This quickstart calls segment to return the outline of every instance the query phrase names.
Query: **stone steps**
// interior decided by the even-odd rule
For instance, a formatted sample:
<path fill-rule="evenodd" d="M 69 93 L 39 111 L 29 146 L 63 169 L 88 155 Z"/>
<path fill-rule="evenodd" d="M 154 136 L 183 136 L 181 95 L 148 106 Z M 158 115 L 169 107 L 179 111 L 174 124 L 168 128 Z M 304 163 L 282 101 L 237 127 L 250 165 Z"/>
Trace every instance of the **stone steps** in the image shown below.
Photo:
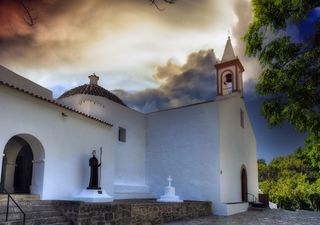
<path fill-rule="evenodd" d="M 49 200 L 19 200 L 15 199 L 19 204 L 20 205 L 37 205 L 35 206 L 40 205 L 52 205 L 53 201 Z M 0 203 L 0 207 L 3 206 L 4 206 L 8 203 L 5 201 L 6 202 L 1 201 Z M 14 205 L 12 204 L 14 204 L 10 199 L 10 204 Z"/>
<path fill-rule="evenodd" d="M 43 225 L 47 224 L 54 225 L 71 225 L 71 223 L 67 221 L 66 217 L 62 215 L 62 214 L 54 205 L 52 201 L 31 200 L 25 200 L 21 201 L 17 200 L 18 204 L 22 208 L 26 215 L 26 225 Z M 10 202 L 9 211 L 8 222 L 5 222 L 6 212 L 6 204 L 2 202 L 0 204 L 0 225 L 22 225 L 23 215 L 19 209 L 13 204 L 15 203 Z"/>
<path fill-rule="evenodd" d="M 260 202 L 250 202 L 249 204 L 248 211 L 263 211 L 267 209 L 269 209 L 269 207 L 268 207 L 264 204 Z"/>
<path fill-rule="evenodd" d="M 26 219 L 31 219 L 42 218 L 56 216 L 61 216 L 61 213 L 57 211 L 32 211 L 28 212 L 24 212 L 26 213 Z M 16 212 L 14 213 L 10 213 L 8 217 L 9 220 L 22 220 L 23 218 L 23 214 L 20 212 Z M 5 217 L 6 217 L 5 213 L 1 214 L 0 215 L 0 221 L 5 221 Z"/>
<path fill-rule="evenodd" d="M 12 197 L 17 201 L 23 201 L 27 200 L 31 201 L 36 200 L 40 200 L 40 196 L 39 195 L 23 194 L 11 194 Z M 5 194 L 0 194 L 0 204 L 7 201 L 7 195 Z"/>
<path fill-rule="evenodd" d="M 19 205 L 25 213 L 32 212 L 50 211 L 56 211 L 56 209 L 55 207 L 51 205 L 35 206 L 23 206 Z M 12 206 L 12 204 L 9 208 L 9 212 L 12 213 L 19 213 L 20 211 L 16 206 Z M 0 207 L 0 214 L 6 213 L 6 207 L 4 206 L 2 207 Z"/>
<path fill-rule="evenodd" d="M 262 208 L 254 207 L 250 206 L 249 208 L 248 206 L 248 211 L 264 211 L 268 209 L 266 208 Z"/>
<path fill-rule="evenodd" d="M 64 225 L 71 225 L 71 223 L 65 220 L 67 219 L 63 216 L 54 216 L 56 217 L 51 217 L 32 219 L 26 219 L 26 225 Z M 0 225 L 22 225 L 22 220 L 13 220 L 15 221 L 1 222 L 0 221 Z"/>
<path fill-rule="evenodd" d="M 261 207 L 253 206 L 249 206 L 248 209 L 248 211 L 264 211 L 270 209 L 267 207 Z"/>
<path fill-rule="evenodd" d="M 254 202 L 249 204 L 253 207 L 262 208 L 266 208 L 265 204 L 264 204 L 260 202 Z"/>

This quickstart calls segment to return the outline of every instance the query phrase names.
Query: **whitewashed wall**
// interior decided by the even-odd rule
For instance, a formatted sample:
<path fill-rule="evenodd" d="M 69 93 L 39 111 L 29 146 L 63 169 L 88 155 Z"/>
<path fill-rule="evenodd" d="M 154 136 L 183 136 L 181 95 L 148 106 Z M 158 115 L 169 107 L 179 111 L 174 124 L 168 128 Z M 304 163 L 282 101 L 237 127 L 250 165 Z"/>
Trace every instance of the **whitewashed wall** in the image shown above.
<path fill-rule="evenodd" d="M 44 177 L 42 182 L 40 178 L 35 178 L 36 183 L 33 182 L 33 193 L 40 194 L 43 199 L 68 199 L 77 194 L 83 189 L 87 187 L 89 182 L 89 167 L 88 163 L 92 149 L 98 149 L 101 145 L 104 150 L 102 172 L 103 176 L 102 185 L 112 196 L 113 190 L 114 158 L 113 129 L 102 124 L 62 108 L 17 91 L 4 86 L 0 85 L 0 149 L 4 150 L 6 144 L 13 136 L 18 135 L 23 138 L 30 144 L 33 149 L 38 150 L 43 146 L 44 154 L 42 155 L 38 152 L 33 153 L 41 155 L 35 157 L 44 161 Z M 63 111 L 68 117 L 60 116 Z M 37 165 L 34 165 L 34 170 L 36 170 Z"/>
<path fill-rule="evenodd" d="M 220 200 L 219 197 L 220 190 L 219 175 L 220 168 L 219 157 L 219 125 L 217 104 L 213 102 L 186 107 L 147 114 L 147 180 L 154 195 L 158 197 L 164 194 L 164 187 L 168 185 L 167 178 L 170 174 L 173 178 L 173 184 L 176 188 L 176 194 L 181 196 L 183 200 L 205 200 L 213 201 L 214 210 L 218 210 Z"/>
<path fill-rule="evenodd" d="M 58 102 L 71 106 L 76 109 L 98 117 L 104 120 L 111 122 L 114 126 L 112 139 L 115 147 L 115 174 L 114 178 L 115 198 L 137 198 L 150 197 L 148 187 L 145 182 L 145 162 L 146 140 L 146 115 L 129 108 L 109 100 L 103 97 L 97 96 L 79 94 L 62 99 Z M 120 126 L 126 129 L 126 142 L 118 142 L 118 130 Z"/>
<path fill-rule="evenodd" d="M 248 192 L 258 196 L 257 164 L 256 151 L 256 141 L 244 103 L 240 93 L 236 93 L 229 96 L 220 98 L 217 102 L 219 103 L 220 127 L 220 145 L 221 177 L 221 201 L 224 203 L 228 203 L 241 202 L 241 166 L 245 165 L 247 171 L 248 183 Z M 240 109 L 242 109 L 244 113 L 244 128 L 241 127 L 240 122 Z"/>

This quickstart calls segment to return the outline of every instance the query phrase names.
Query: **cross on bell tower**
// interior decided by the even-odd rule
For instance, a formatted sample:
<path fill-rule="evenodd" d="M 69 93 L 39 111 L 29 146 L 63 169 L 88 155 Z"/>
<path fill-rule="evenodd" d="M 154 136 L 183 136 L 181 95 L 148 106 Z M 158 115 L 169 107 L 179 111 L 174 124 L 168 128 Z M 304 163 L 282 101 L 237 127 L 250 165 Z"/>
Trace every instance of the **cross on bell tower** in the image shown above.
<path fill-rule="evenodd" d="M 227 41 L 225 47 L 223 55 L 221 62 L 215 65 L 217 72 L 217 95 L 220 96 L 226 96 L 236 92 L 242 93 L 243 87 L 242 74 L 244 70 L 243 66 L 238 58 L 235 54 L 231 43 L 230 36 L 229 36 Z"/>

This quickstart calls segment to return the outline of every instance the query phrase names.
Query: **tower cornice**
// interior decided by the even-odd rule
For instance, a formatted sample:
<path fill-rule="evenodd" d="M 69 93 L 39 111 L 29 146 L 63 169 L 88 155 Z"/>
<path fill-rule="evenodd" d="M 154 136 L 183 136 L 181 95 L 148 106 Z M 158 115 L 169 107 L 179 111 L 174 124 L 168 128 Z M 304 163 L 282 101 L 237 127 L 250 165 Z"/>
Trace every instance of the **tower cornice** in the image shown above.
<path fill-rule="evenodd" d="M 237 65 L 241 70 L 241 72 L 244 72 L 245 71 L 243 66 L 239 59 L 237 57 L 236 59 L 229 61 L 221 63 L 215 64 L 216 69 L 218 70 L 224 68 L 229 67 L 233 65 Z"/>

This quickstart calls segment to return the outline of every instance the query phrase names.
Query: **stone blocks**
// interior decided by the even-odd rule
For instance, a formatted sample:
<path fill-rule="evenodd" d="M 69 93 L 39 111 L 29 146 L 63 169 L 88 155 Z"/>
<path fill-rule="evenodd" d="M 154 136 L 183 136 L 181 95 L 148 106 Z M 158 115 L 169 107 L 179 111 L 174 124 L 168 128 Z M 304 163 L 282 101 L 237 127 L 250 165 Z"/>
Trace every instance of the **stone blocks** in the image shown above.
<path fill-rule="evenodd" d="M 181 203 L 158 203 L 155 201 L 121 201 L 110 203 L 91 203 L 83 202 L 61 201 L 55 201 L 55 203 L 64 215 L 68 217 L 70 221 L 72 221 L 74 225 L 148 225 L 159 224 L 174 221 L 195 218 L 212 215 L 211 202 L 199 202 L 189 201 Z"/>

